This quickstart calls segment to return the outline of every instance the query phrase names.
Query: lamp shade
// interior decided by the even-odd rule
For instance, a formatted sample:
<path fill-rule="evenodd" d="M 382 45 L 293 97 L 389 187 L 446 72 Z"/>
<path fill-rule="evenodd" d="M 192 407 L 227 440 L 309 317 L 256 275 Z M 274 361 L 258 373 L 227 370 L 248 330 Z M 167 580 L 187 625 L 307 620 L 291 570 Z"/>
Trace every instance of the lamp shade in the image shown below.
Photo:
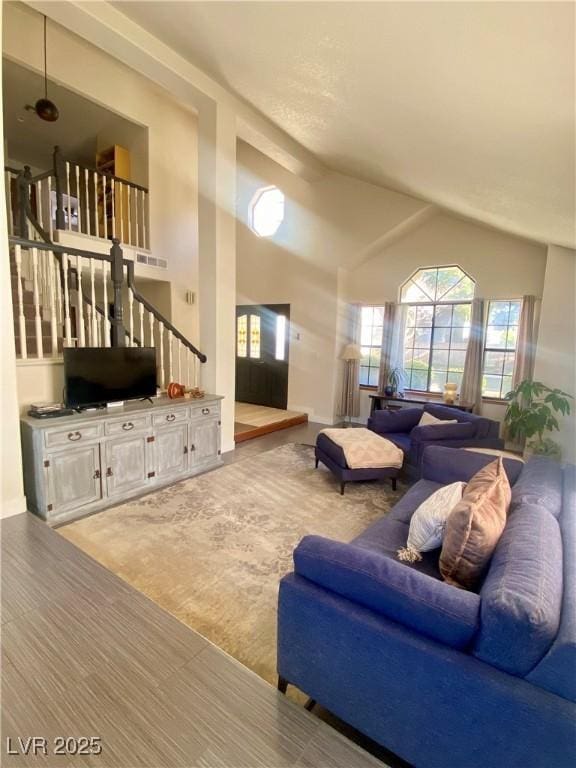
<path fill-rule="evenodd" d="M 346 361 L 359 360 L 361 359 L 361 351 L 359 347 L 355 344 L 347 344 L 344 349 L 341 355 L 341 359 Z"/>

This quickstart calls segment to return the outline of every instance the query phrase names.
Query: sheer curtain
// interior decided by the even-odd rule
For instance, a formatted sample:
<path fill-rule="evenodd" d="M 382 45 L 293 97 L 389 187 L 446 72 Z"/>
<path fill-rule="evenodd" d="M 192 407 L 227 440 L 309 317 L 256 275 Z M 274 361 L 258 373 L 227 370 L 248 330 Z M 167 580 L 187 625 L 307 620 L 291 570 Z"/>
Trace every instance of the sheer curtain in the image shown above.
<path fill-rule="evenodd" d="M 536 300 L 535 296 L 527 295 L 523 297 L 520 316 L 516 349 L 516 355 L 513 378 L 513 386 L 515 387 L 522 381 L 527 379 L 531 380 L 533 375 L 535 356 L 535 329 L 534 325 Z"/>
<path fill-rule="evenodd" d="M 403 370 L 404 364 L 404 345 L 407 310 L 407 305 L 397 304 L 393 302 L 386 302 L 384 306 L 383 328 L 378 391 L 382 393 L 389 382 L 389 375 L 392 370 L 397 369 Z M 402 377 L 398 389 L 399 393 L 403 391 Z"/>
<path fill-rule="evenodd" d="M 397 312 L 397 305 L 393 302 L 386 302 L 384 305 L 382 338 L 379 373 L 378 391 L 383 392 L 388 383 L 389 374 L 393 367 L 392 359 L 393 347 L 394 329 Z"/>
<path fill-rule="evenodd" d="M 350 418 L 359 416 L 360 411 L 359 372 L 360 363 L 358 359 L 357 360 L 343 361 L 343 368 L 341 394 L 337 415 Z M 348 304 L 347 309 L 347 319 L 346 344 L 360 345 L 361 327 L 361 306 L 357 304 Z"/>
<path fill-rule="evenodd" d="M 460 402 L 473 404 L 476 412 L 480 412 L 482 391 L 482 375 L 484 340 L 484 299 L 475 299 L 472 301 L 470 334 L 465 359 L 464 370 L 460 390 Z"/>

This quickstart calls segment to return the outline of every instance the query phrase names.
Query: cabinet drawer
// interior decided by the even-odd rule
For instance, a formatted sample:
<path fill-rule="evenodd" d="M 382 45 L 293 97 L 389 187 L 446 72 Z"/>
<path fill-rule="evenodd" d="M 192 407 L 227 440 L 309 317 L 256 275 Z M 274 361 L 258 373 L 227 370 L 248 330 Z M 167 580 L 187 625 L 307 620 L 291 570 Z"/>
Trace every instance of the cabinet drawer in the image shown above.
<path fill-rule="evenodd" d="M 64 429 L 52 430 L 45 431 L 45 444 L 47 448 L 85 442 L 96 439 L 102 435 L 102 424 L 92 424 L 90 425 L 75 426 L 70 426 Z"/>
<path fill-rule="evenodd" d="M 158 426 L 167 425 L 175 423 L 188 421 L 189 416 L 189 412 L 188 408 L 179 408 L 172 410 L 168 410 L 153 414 L 153 422 L 154 426 Z"/>
<path fill-rule="evenodd" d="M 216 417 L 220 415 L 220 403 L 210 403 L 212 404 L 194 406 L 191 410 L 192 418 L 205 417 L 211 416 Z"/>
<path fill-rule="evenodd" d="M 126 415 L 122 419 L 106 422 L 105 427 L 105 435 L 115 435 L 138 431 L 145 429 L 149 426 L 149 420 L 147 416 L 134 416 L 134 417 Z"/>

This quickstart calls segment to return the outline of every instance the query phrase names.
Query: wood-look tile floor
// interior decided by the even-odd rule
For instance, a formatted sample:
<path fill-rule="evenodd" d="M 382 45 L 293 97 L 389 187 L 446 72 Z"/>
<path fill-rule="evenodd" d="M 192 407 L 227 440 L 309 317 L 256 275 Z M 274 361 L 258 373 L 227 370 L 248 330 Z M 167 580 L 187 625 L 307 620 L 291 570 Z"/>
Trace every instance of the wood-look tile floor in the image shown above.
<path fill-rule="evenodd" d="M 106 570 L 29 513 L 2 520 L 2 668 L 1 672 L 2 716 L 2 766 L 93 766 L 117 768 L 188 766 L 224 768 L 340 765 L 345 754 L 345 765 L 360 768 L 383 764 L 284 696 L 247 669 Z M 103 751 L 100 755 L 54 755 L 55 738 L 60 737 L 100 737 Z M 46 754 L 23 755 L 20 741 L 32 736 L 47 738 Z"/>
<path fill-rule="evenodd" d="M 2 626 L 1 705 L 1 766 L 93 766 L 101 768 L 168 768 L 179 766 L 206 768 L 382 768 L 383 763 L 329 725 L 278 693 L 275 689 L 90 558 L 31 514 L 22 514 L 1 521 Z M 226 461 L 234 461 L 286 442 L 313 442 L 320 425 L 306 424 L 241 445 Z M 54 754 L 57 737 L 99 737 L 102 754 Z M 37 754 L 23 754 L 28 739 L 35 736 L 47 740 L 36 742 Z M 66 745 L 74 751 L 73 740 Z"/>

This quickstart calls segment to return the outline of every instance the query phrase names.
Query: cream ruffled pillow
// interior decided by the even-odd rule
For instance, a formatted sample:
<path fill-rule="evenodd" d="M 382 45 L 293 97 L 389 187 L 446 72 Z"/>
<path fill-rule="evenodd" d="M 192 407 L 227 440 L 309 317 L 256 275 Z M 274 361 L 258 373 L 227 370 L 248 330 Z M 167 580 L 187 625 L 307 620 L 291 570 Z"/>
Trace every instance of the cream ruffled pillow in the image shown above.
<path fill-rule="evenodd" d="M 447 519 L 454 508 L 461 501 L 466 486 L 465 482 L 456 482 L 439 489 L 426 499 L 413 514 L 410 524 L 407 545 L 397 551 L 398 559 L 407 562 L 414 562 L 422 559 L 420 553 L 441 547 Z"/>
<path fill-rule="evenodd" d="M 442 419 L 438 419 L 428 412 L 424 411 L 420 420 L 417 426 L 426 426 L 439 425 L 459 423 L 457 419 L 452 419 L 448 420 Z"/>

